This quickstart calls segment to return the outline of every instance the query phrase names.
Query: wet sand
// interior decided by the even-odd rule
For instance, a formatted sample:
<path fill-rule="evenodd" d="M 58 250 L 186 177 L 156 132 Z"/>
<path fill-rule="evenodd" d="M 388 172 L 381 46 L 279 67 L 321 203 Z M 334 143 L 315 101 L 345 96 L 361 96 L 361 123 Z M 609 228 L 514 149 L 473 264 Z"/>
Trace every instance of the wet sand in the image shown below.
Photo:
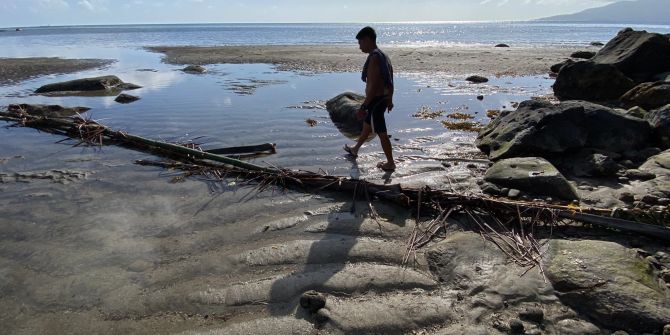
<path fill-rule="evenodd" d="M 458 47 L 381 47 L 392 58 L 396 72 L 447 72 L 454 75 L 461 74 L 506 75 L 511 76 L 532 75 L 548 73 L 550 66 L 568 58 L 572 52 L 577 50 L 573 47 L 519 47 L 503 48 L 472 46 Z M 226 63 L 267 63 L 279 65 L 280 69 L 316 72 L 357 72 L 366 58 L 355 45 L 305 46 L 278 46 L 236 46 L 202 47 L 191 46 L 183 47 L 149 47 L 148 50 L 165 54 L 164 61 L 170 64 L 196 64 L 200 65 Z"/>
<path fill-rule="evenodd" d="M 102 67 L 111 64 L 115 60 L 93 59 L 75 59 L 47 58 L 39 57 L 37 58 L 0 58 L 0 85 L 21 81 L 42 75 L 71 73 L 86 70 Z"/>

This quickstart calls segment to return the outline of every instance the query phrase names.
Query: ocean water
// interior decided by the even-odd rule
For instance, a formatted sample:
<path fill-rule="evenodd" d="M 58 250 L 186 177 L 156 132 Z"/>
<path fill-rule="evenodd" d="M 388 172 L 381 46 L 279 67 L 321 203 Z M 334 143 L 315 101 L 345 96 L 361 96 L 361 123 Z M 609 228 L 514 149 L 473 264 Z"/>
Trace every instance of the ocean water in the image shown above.
<path fill-rule="evenodd" d="M 355 34 L 363 24 L 184 24 L 178 25 L 65 26 L 61 27 L 31 27 L 19 32 L 11 30 L 0 32 L 1 56 L 21 54 L 20 50 L 31 46 L 75 47 L 84 45 L 88 47 L 136 47 L 166 45 L 266 45 L 353 44 Z M 583 45 L 595 41 L 606 41 L 615 36 L 618 31 L 630 25 L 622 24 L 580 24 L 521 22 L 455 22 L 451 23 L 387 23 L 371 24 L 378 29 L 380 43 L 388 45 L 428 46 L 433 45 L 488 45 L 502 43 L 527 46 L 562 45 Z M 665 33 L 670 33 L 670 25 L 636 25 L 632 28 Z"/>

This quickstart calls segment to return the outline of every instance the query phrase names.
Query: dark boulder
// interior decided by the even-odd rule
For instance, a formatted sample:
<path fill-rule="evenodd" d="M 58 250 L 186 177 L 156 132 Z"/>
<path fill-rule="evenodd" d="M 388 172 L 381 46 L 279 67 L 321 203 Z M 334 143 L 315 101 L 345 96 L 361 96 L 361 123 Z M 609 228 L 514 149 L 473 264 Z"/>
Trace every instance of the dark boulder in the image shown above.
<path fill-rule="evenodd" d="M 628 107 L 639 106 L 648 110 L 658 108 L 670 104 L 670 82 L 650 82 L 648 83 L 643 83 L 633 88 L 621 97 L 621 102 Z"/>
<path fill-rule="evenodd" d="M 587 60 L 593 58 L 596 54 L 596 52 L 592 51 L 578 51 L 571 54 L 571 58 L 587 59 Z"/>
<path fill-rule="evenodd" d="M 496 48 L 507 48 L 511 47 L 507 44 L 502 43 L 500 44 L 495 45 Z"/>
<path fill-rule="evenodd" d="M 67 117 L 86 112 L 91 108 L 83 107 L 72 107 L 70 108 L 57 105 L 31 104 L 10 104 L 7 108 L 9 112 L 14 113 L 26 113 L 35 116 L 58 117 Z"/>
<path fill-rule="evenodd" d="M 99 77 L 80 79 L 57 83 L 45 85 L 37 89 L 35 93 L 69 92 L 93 91 L 116 90 L 127 90 L 136 89 L 142 87 L 137 85 L 128 83 L 124 83 L 121 79 L 116 76 L 103 76 Z"/>
<path fill-rule="evenodd" d="M 556 97 L 562 100 L 573 100 L 604 101 L 615 100 L 635 86 L 634 82 L 615 67 L 607 64 L 600 64 L 589 61 L 582 61 L 564 65 L 560 70 L 553 88 Z"/>
<path fill-rule="evenodd" d="M 473 75 L 466 78 L 466 80 L 472 83 L 485 83 L 489 81 L 489 79 L 485 77 L 477 75 Z"/>
<path fill-rule="evenodd" d="M 492 183 L 500 187 L 515 189 L 532 195 L 543 196 L 550 196 L 565 200 L 571 200 L 580 199 L 575 189 L 551 163 L 542 158 L 532 157 L 522 157 L 502 160 L 495 163 L 492 167 L 488 169 L 484 178 L 488 182 Z"/>
<path fill-rule="evenodd" d="M 326 107 L 329 113 L 331 119 L 338 129 L 346 136 L 353 138 L 359 136 L 362 130 L 363 122 L 357 118 L 356 112 L 357 112 L 366 98 L 363 96 L 352 92 L 348 92 L 339 95 L 326 102 Z"/>
<path fill-rule="evenodd" d="M 652 111 L 648 113 L 645 117 L 650 124 L 653 130 L 655 139 L 659 145 L 663 148 L 670 148 L 670 104 L 660 108 Z"/>
<path fill-rule="evenodd" d="M 591 42 L 590 45 L 596 47 L 600 47 L 604 46 L 604 43 L 597 41 L 593 41 L 595 42 Z"/>
<path fill-rule="evenodd" d="M 134 102 L 141 99 L 139 97 L 127 94 L 119 94 L 121 95 L 117 96 L 115 100 L 117 103 L 126 104 Z"/>
<path fill-rule="evenodd" d="M 607 107 L 583 101 L 569 101 L 554 105 L 549 102 L 536 100 L 522 102 L 516 111 L 503 112 L 480 132 L 476 141 L 476 146 L 494 160 L 513 157 L 532 156 L 548 157 L 553 155 L 579 151 L 583 148 L 619 153 L 646 147 L 651 137 L 651 128 L 646 121 L 619 113 Z"/>
<path fill-rule="evenodd" d="M 615 160 L 614 157 L 621 157 L 617 154 L 604 152 L 595 150 L 584 149 L 579 152 L 574 154 L 561 155 L 557 157 L 552 157 L 551 162 L 564 174 L 568 176 L 581 177 L 607 177 L 616 175 L 622 168 Z"/>
<path fill-rule="evenodd" d="M 670 71 L 670 40 L 665 35 L 643 31 L 635 31 L 631 29 L 627 29 L 622 31 L 613 39 L 602 48 L 592 59 L 595 63 L 612 65 L 619 69 L 620 71 L 637 82 L 643 82 L 648 81 L 656 75 L 665 72 Z"/>
<path fill-rule="evenodd" d="M 575 62 L 575 61 L 571 59 L 568 59 L 560 63 L 555 64 L 550 67 L 551 72 L 554 73 L 559 73 L 562 68 L 567 65 L 576 63 Z"/>

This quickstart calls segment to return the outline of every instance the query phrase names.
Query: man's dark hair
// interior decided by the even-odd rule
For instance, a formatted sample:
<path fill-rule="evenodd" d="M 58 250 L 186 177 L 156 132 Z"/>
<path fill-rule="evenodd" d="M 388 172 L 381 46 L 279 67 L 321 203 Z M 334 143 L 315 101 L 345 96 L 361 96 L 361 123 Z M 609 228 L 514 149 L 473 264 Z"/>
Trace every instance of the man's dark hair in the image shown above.
<path fill-rule="evenodd" d="M 375 31 L 372 27 L 367 26 L 360 30 L 358 34 L 356 35 L 356 39 L 359 40 L 363 38 L 368 37 L 375 41 L 376 41 L 377 35 Z"/>

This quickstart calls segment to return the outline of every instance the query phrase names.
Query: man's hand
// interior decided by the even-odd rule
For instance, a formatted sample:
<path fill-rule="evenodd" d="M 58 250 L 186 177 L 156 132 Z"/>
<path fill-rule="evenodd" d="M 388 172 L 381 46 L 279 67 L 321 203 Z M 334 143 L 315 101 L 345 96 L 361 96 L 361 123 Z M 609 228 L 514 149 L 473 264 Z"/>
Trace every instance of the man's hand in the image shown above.
<path fill-rule="evenodd" d="M 391 96 L 389 99 L 388 97 L 388 113 L 390 113 L 393 109 L 394 108 L 393 99 Z"/>
<path fill-rule="evenodd" d="M 357 118 L 361 121 L 366 117 L 367 113 L 368 112 L 363 109 L 358 109 L 358 111 L 356 113 Z"/>

